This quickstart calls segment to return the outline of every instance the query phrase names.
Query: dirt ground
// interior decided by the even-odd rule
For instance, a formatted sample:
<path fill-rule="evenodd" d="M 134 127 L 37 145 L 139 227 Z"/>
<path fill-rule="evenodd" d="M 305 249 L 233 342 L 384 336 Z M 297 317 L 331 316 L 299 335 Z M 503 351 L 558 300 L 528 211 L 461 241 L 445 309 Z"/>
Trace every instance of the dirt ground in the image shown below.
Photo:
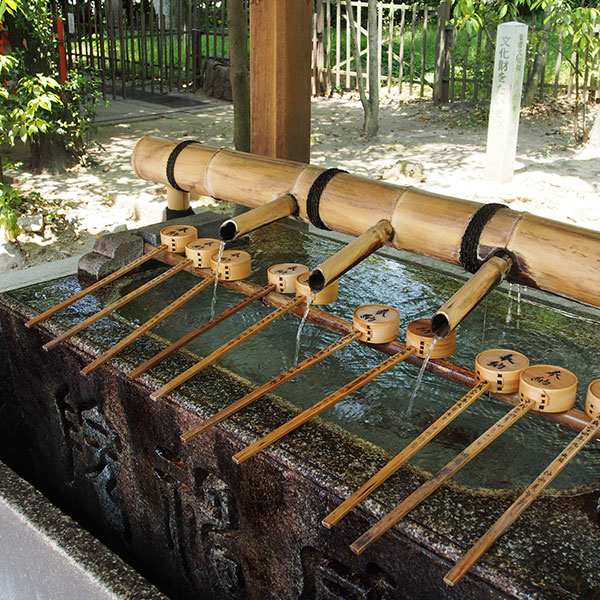
<path fill-rule="evenodd" d="M 381 106 L 379 136 L 373 140 L 361 138 L 362 108 L 356 97 L 347 96 L 313 100 L 311 163 L 321 166 L 342 168 L 353 173 L 483 202 L 505 202 L 513 208 L 594 229 L 600 229 L 598 194 L 600 187 L 600 136 L 593 133 L 592 142 L 583 147 L 573 144 L 572 115 L 562 103 L 553 103 L 522 112 L 514 179 L 509 183 L 501 185 L 490 182 L 485 175 L 487 120 L 485 105 L 459 104 L 434 108 L 430 101 L 400 103 L 394 98 L 384 99 Z M 131 119 L 123 111 L 123 122 L 99 124 L 86 166 L 78 166 L 61 175 L 34 175 L 24 167 L 14 174 L 22 190 L 36 190 L 44 198 L 61 207 L 59 217 L 62 227 L 46 225 L 39 231 L 20 234 L 17 248 L 7 248 L 11 260 L 0 261 L 0 273 L 84 253 L 91 248 L 96 238 L 104 233 L 160 221 L 166 203 L 164 186 L 140 180 L 131 170 L 130 159 L 135 143 L 144 135 L 151 134 L 176 139 L 192 137 L 212 146 L 232 146 L 233 107 L 227 103 L 212 101 L 205 104 L 172 111 L 140 112 Z M 208 206 L 218 209 L 217 204 L 209 199 L 195 198 L 193 207 Z M 590 128 L 597 110 L 593 106 L 590 112 Z M 117 114 L 126 101 L 120 100 L 121 105 L 112 108 Z"/>

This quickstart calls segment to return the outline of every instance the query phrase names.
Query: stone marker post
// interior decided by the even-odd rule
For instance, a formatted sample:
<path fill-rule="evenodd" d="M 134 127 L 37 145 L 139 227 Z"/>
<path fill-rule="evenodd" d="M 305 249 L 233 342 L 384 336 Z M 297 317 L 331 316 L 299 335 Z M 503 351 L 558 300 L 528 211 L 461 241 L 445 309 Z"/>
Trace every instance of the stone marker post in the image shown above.
<path fill-rule="evenodd" d="M 513 176 L 518 132 L 520 104 L 525 60 L 528 26 L 517 22 L 501 23 L 497 29 L 496 46 L 486 154 L 486 174 L 490 180 L 500 183 L 509 182 Z"/>

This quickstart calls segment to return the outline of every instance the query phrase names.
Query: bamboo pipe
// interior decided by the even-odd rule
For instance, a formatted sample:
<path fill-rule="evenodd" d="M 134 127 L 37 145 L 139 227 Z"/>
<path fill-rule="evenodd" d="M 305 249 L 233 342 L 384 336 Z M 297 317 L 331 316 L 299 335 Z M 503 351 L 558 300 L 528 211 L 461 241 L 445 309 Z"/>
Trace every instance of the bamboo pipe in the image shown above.
<path fill-rule="evenodd" d="M 43 349 L 48 351 L 85 329 L 92 324 L 136 298 L 157 285 L 163 282 L 186 267 L 192 265 L 192 260 L 185 260 L 177 265 L 154 278 L 108 306 L 102 309 L 58 336 L 43 345 Z"/>
<path fill-rule="evenodd" d="M 431 328 L 435 336 L 439 338 L 444 338 L 452 332 L 481 300 L 499 284 L 509 273 L 513 265 L 513 261 L 510 255 L 504 251 L 500 251 L 488 259 L 484 263 L 477 271 L 432 317 Z"/>
<path fill-rule="evenodd" d="M 473 565 L 489 548 L 517 519 L 533 502 L 539 495 L 556 477 L 600 429 L 600 380 L 596 380 L 589 385 L 586 406 L 586 411 L 592 418 L 588 425 L 565 448 L 504 513 L 472 547 L 454 567 L 444 576 L 444 583 L 453 586 L 468 572 Z"/>
<path fill-rule="evenodd" d="M 459 264 L 461 240 L 469 222 L 482 205 L 478 203 L 368 179 L 340 172 L 327 185 L 320 197 L 320 217 L 327 226 L 337 231 L 357 236 L 382 219 L 388 219 L 394 230 L 394 236 L 388 243 L 396 248 L 424 255 L 454 264 Z M 571 298 L 595 306 L 600 306 L 600 297 L 597 292 L 600 280 L 600 233 L 506 208 L 496 211 L 484 227 L 479 240 L 478 258 L 483 261 L 494 249 L 503 248 L 512 253 L 515 263 L 512 275 L 514 281 Z M 259 206 L 272 200 L 273 194 L 292 193 L 298 204 L 298 218 L 308 222 L 306 207 L 308 193 L 314 181 L 325 169 L 299 163 L 192 144 L 181 151 L 174 168 L 174 176 L 181 186 L 193 192 L 235 202 L 252 207 Z M 166 161 L 177 143 L 148 136 L 139 140 L 132 157 L 133 168 L 141 178 L 166 184 Z"/>
<path fill-rule="evenodd" d="M 264 226 L 295 214 L 298 212 L 298 205 L 294 197 L 290 194 L 282 194 L 273 200 L 263 205 L 229 219 L 223 222 L 220 228 L 220 239 L 224 242 L 233 241 L 238 237 Z"/>
<path fill-rule="evenodd" d="M 440 433 L 447 426 L 470 406 L 477 399 L 483 394 L 488 391 L 503 393 L 513 393 L 517 391 L 519 386 L 520 374 L 529 364 L 527 357 L 520 353 L 509 349 L 491 349 L 480 353 L 475 359 L 475 369 L 479 382 L 466 394 L 408 445 L 389 461 L 384 467 L 373 476 L 322 521 L 323 526 L 331 528 L 351 510 L 366 498 L 404 464 Z"/>
<path fill-rule="evenodd" d="M 275 290 L 275 285 L 269 284 L 247 296 L 234 305 L 226 309 L 184 336 L 130 372 L 129 376 L 133 378 L 138 377 L 176 351 L 192 341 L 253 302 L 265 296 Z"/>
<path fill-rule="evenodd" d="M 162 386 L 160 389 L 150 394 L 150 399 L 157 400 L 162 398 L 192 377 L 250 337 L 254 335 L 278 318 L 291 311 L 294 307 L 306 302 L 306 297 L 298 296 L 285 305 L 277 309 L 230 340 L 188 369 Z"/>
<path fill-rule="evenodd" d="M 379 375 L 403 361 L 415 352 L 415 348 L 409 347 L 402 352 L 397 353 L 358 377 L 289 421 L 233 456 L 234 463 L 241 464 L 268 446 L 275 442 L 358 389 Z"/>
<path fill-rule="evenodd" d="M 512 409 L 437 473 L 434 477 L 428 480 L 393 510 L 351 544 L 350 548 L 355 554 L 360 554 L 371 544 L 397 523 L 442 485 L 448 479 L 469 462 L 513 424 L 535 406 L 535 401 L 531 399 L 525 399 Z"/>
<path fill-rule="evenodd" d="M 25 326 L 29 328 L 41 322 L 84 297 L 94 292 L 136 268 L 167 249 L 167 245 L 162 245 L 158 247 L 153 247 L 145 254 L 103 278 L 44 312 L 26 322 Z"/>
<path fill-rule="evenodd" d="M 180 191 L 174 188 L 170 185 L 167 185 L 167 207 L 172 210 L 177 211 L 182 211 L 188 209 L 190 205 L 190 192 Z"/>
<path fill-rule="evenodd" d="M 357 339 L 361 336 L 361 332 L 353 332 L 339 339 L 271 380 L 230 405 L 192 429 L 181 435 L 182 442 L 187 443 L 207 429 L 216 424 L 231 416 L 274 389 L 298 375 L 320 361 L 336 352 Z"/>
<path fill-rule="evenodd" d="M 392 238 L 394 232 L 390 221 L 383 219 L 363 233 L 355 240 L 343 248 L 312 271 L 309 276 L 308 282 L 312 291 L 319 291 L 337 279 L 354 266 L 381 247 Z"/>
<path fill-rule="evenodd" d="M 86 376 L 94 371 L 103 364 L 112 358 L 144 334 L 157 325 L 215 281 L 216 275 L 212 274 L 202 280 L 184 293 L 179 297 L 141 325 L 124 338 L 115 344 L 107 351 L 89 364 L 80 371 L 81 375 Z"/>

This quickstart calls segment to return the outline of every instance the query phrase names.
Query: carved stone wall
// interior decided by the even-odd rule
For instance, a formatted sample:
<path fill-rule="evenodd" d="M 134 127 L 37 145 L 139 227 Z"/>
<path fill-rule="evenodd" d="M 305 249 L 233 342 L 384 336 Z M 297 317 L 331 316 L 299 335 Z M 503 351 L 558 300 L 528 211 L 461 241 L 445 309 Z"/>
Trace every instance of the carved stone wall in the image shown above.
<path fill-rule="evenodd" d="M 430 504 L 447 527 L 441 535 L 426 515 L 425 526 L 411 520 L 402 532 L 396 528 L 359 558 L 349 550 L 349 544 L 379 516 L 369 507 L 356 510 L 331 531 L 321 526 L 321 519 L 338 504 L 357 474 L 342 467 L 363 459 L 373 461 L 382 458 L 338 431 L 320 423 L 309 423 L 283 444 L 238 466 L 230 458 L 250 441 L 293 415 L 293 410 L 268 401 L 241 417 L 212 428 L 185 446 L 180 439 L 181 433 L 249 390 L 248 384 L 223 371 L 210 368 L 165 401 L 153 402 L 148 395 L 160 382 L 150 376 L 135 381 L 127 376 L 132 358 L 125 355 L 83 378 L 81 368 L 130 330 L 116 319 L 108 324 L 111 333 L 66 344 L 47 354 L 41 346 L 67 325 L 58 321 L 28 330 L 22 324 L 33 313 L 22 296 L 18 300 L 0 297 L 0 314 L 10 355 L 12 374 L 18 383 L 13 397 L 3 403 L 12 422 L 1 426 L 20 431 L 21 464 L 53 498 L 69 507 L 100 536 L 169 596 L 180 599 L 251 600 L 383 600 L 504 599 L 524 596 L 558 598 L 538 594 L 544 585 L 519 573 L 488 578 L 468 577 L 453 589 L 441 581 L 451 563 L 444 557 L 455 551 L 456 543 L 451 539 L 470 510 L 488 511 L 489 497 L 479 507 L 466 492 L 450 488 L 442 492 L 442 502 Z M 158 343 L 144 340 L 136 349 L 136 364 L 158 351 Z M 577 585 L 581 593 L 594 593 L 594 577 L 586 573 Z M 569 531 L 574 541 L 581 532 L 590 539 L 590 526 L 582 522 Z M 401 484 L 413 488 L 418 477 L 408 471 Z M 403 488 L 389 495 L 388 506 L 407 490 Z M 557 514 L 573 514 L 565 500 Z M 180 355 L 178 367 L 184 369 L 188 360 Z M 7 451 L 0 440 L 0 457 Z M 547 530 L 543 536 L 558 535 Z"/>

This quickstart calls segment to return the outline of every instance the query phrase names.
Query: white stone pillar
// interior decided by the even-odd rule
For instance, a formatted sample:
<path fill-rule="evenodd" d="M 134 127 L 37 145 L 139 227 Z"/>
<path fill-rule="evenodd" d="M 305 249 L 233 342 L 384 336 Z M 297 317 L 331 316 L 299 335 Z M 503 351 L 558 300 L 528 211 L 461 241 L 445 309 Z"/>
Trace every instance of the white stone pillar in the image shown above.
<path fill-rule="evenodd" d="M 501 23 L 497 29 L 495 57 L 486 154 L 486 174 L 490 180 L 500 183 L 508 182 L 513 178 L 518 131 L 520 106 L 527 41 L 527 25 L 517 22 Z"/>

